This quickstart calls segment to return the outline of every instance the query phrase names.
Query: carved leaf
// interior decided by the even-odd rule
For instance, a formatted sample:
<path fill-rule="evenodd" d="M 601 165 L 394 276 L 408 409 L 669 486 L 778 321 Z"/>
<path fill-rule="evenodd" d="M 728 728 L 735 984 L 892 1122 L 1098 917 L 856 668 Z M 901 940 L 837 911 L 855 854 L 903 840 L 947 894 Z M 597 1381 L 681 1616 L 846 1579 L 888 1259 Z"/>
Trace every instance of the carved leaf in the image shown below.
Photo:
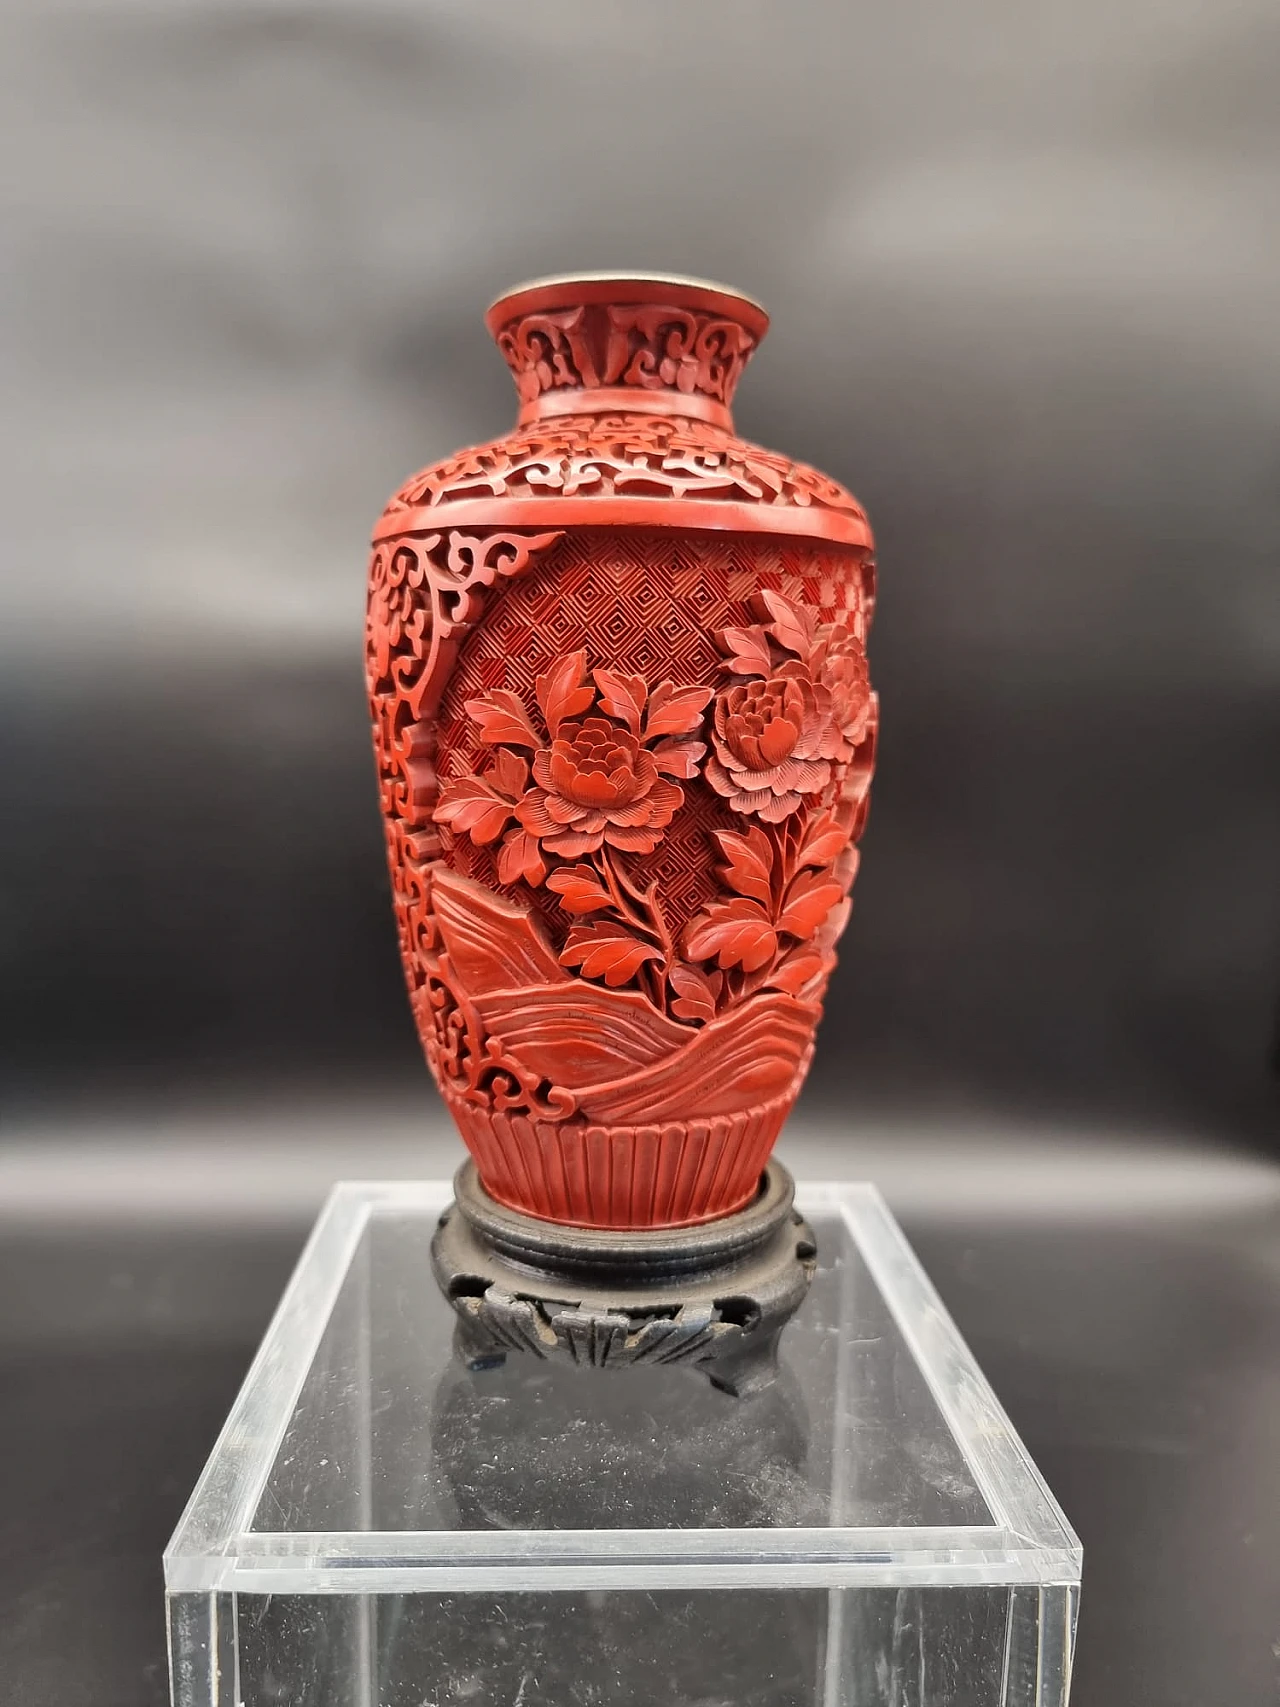
<path fill-rule="evenodd" d="M 719 873 L 732 889 L 769 907 L 772 900 L 773 847 L 765 831 L 752 825 L 744 834 L 727 830 L 715 832 L 716 840 L 727 862 Z"/>
<path fill-rule="evenodd" d="M 465 833 L 477 844 L 486 845 L 496 841 L 513 816 L 513 804 L 497 795 L 482 777 L 470 775 L 447 779 L 443 786 L 441 799 L 433 814 L 434 821 L 448 825 L 458 833 Z"/>
<path fill-rule="evenodd" d="M 528 785 L 530 772 L 528 762 L 517 753 L 507 748 L 501 748 L 498 752 L 491 776 L 498 791 L 515 801 L 521 799 Z"/>
<path fill-rule="evenodd" d="M 535 679 L 536 696 L 550 732 L 554 736 L 562 721 L 582 713 L 594 702 L 596 690 L 586 679 L 586 654 L 584 649 L 557 658 L 545 673 Z"/>
<path fill-rule="evenodd" d="M 436 864 L 431 869 L 431 904 L 455 975 L 470 996 L 523 986 L 568 982 L 570 975 L 564 971 L 527 905 L 507 900 L 485 886 Z"/>
<path fill-rule="evenodd" d="M 715 957 L 722 970 L 741 965 L 745 971 L 755 971 L 768 962 L 777 951 L 778 943 L 777 935 L 769 916 L 759 904 L 749 898 L 743 897 L 712 905 L 693 921 L 686 934 L 685 948 L 689 958 L 701 961 Z"/>
<path fill-rule="evenodd" d="M 778 928 L 802 939 L 810 937 L 822 923 L 833 906 L 843 898 L 844 891 L 841 885 L 820 873 L 805 871 L 790 885 L 784 907 L 777 921 Z"/>
<path fill-rule="evenodd" d="M 807 657 L 816 633 L 817 619 L 815 613 L 789 600 L 774 590 L 763 590 L 760 596 L 773 619 L 768 630 L 781 646 L 803 658 Z"/>
<path fill-rule="evenodd" d="M 657 948 L 633 936 L 619 922 L 603 921 L 589 926 L 581 925 L 573 927 L 559 959 L 563 966 L 580 967 L 583 976 L 603 979 L 608 986 L 615 988 L 627 982 L 646 960 L 662 958 Z"/>
<path fill-rule="evenodd" d="M 726 667 L 733 673 L 750 676 L 769 676 L 772 672 L 772 657 L 766 632 L 762 625 L 757 624 L 749 628 L 727 627 L 719 633 L 718 638 L 726 654 Z"/>
<path fill-rule="evenodd" d="M 487 744 L 493 745 L 501 743 L 539 748 L 543 743 L 535 730 L 524 706 L 516 694 L 507 689 L 494 689 L 484 696 L 466 702 L 467 713 L 479 727 L 481 739 Z"/>
<path fill-rule="evenodd" d="M 659 772 L 668 776 L 688 780 L 697 776 L 699 765 L 707 750 L 705 743 L 686 739 L 666 738 L 658 743 L 651 752 Z"/>
<path fill-rule="evenodd" d="M 546 865 L 541 853 L 538 840 L 520 827 L 509 831 L 499 852 L 497 864 L 499 880 L 504 884 L 511 885 L 521 880 L 534 887 L 541 885 L 546 875 Z"/>
<path fill-rule="evenodd" d="M 824 961 L 820 954 L 806 952 L 789 956 L 771 972 L 765 982 L 766 987 L 775 988 L 797 996 L 824 970 Z"/>
<path fill-rule="evenodd" d="M 841 901 L 826 918 L 815 937 L 815 945 L 828 952 L 832 950 L 845 929 L 852 911 L 852 898 L 846 894 Z"/>
<path fill-rule="evenodd" d="M 679 735 L 692 733 L 699 728 L 704 710 L 712 695 L 713 689 L 695 686 L 677 687 L 668 680 L 659 684 L 650 696 L 649 711 L 646 727 L 646 739 L 652 740 L 661 735 Z"/>
<path fill-rule="evenodd" d="M 716 1002 L 724 981 L 720 971 L 708 974 L 700 968 L 677 962 L 669 974 L 670 982 L 677 995 L 671 1006 L 672 1013 L 682 1019 L 697 1021 L 709 1021 L 715 1018 Z"/>
<path fill-rule="evenodd" d="M 809 826 L 797 857 L 797 866 L 830 866 L 844 850 L 848 842 L 848 836 L 835 817 L 825 813 Z"/>
<path fill-rule="evenodd" d="M 647 696 L 647 686 L 643 678 L 638 676 L 624 676 L 608 669 L 601 668 L 594 671 L 593 676 L 600 690 L 600 704 L 608 714 L 625 722 L 633 734 L 640 735 L 642 717 Z"/>
<path fill-rule="evenodd" d="M 560 907 L 572 914 L 586 914 L 612 906 L 611 897 L 600 881 L 596 873 L 589 865 L 579 864 L 558 868 L 547 881 L 547 887 L 560 896 Z"/>

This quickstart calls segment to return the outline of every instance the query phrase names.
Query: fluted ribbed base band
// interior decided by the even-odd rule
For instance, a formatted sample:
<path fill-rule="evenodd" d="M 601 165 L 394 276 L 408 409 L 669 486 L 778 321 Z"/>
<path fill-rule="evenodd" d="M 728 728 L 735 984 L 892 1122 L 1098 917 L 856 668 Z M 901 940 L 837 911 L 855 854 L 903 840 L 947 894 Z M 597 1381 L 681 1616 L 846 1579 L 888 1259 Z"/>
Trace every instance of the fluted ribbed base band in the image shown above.
<path fill-rule="evenodd" d="M 586 1227 L 629 1228 L 682 1227 L 733 1213 L 751 1202 L 775 1142 L 794 1101 L 798 1084 L 782 1096 L 748 1111 L 706 1119 L 633 1126 L 588 1124 L 579 1119 L 558 1122 L 502 1113 L 446 1095 L 449 1108 L 476 1163 L 485 1188 L 496 1201 L 525 1214 Z"/>

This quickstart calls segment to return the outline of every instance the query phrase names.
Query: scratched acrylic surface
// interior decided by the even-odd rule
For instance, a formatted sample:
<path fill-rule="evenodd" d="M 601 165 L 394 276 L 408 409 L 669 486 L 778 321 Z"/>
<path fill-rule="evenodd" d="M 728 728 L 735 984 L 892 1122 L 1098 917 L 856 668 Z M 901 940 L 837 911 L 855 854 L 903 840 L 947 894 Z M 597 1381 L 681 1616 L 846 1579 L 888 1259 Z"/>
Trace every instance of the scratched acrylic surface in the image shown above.
<path fill-rule="evenodd" d="M 986 1524 L 992 1519 L 953 1435 L 877 1286 L 837 1217 L 809 1211 L 818 1238 L 819 1264 L 808 1300 L 783 1337 L 783 1379 L 758 1396 L 734 1401 L 682 1367 L 647 1364 L 595 1372 L 516 1355 L 501 1368 L 473 1375 L 452 1358 L 453 1311 L 433 1283 L 423 1219 L 384 1213 L 370 1220 L 337 1300 L 254 1515 L 253 1529 L 271 1531 L 779 1527 Z"/>
<path fill-rule="evenodd" d="M 299 1271 L 303 1284 L 278 1325 L 170 1553 L 168 1585 L 177 1706 L 442 1707 L 459 1701 L 542 1707 L 743 1707 L 1065 1707 L 1079 1570 L 1078 1549 L 882 1206 L 856 1226 L 833 1196 L 803 1200 L 819 1242 L 819 1267 L 808 1299 L 783 1336 L 781 1379 L 761 1394 L 734 1400 L 683 1367 L 580 1368 L 513 1354 L 502 1368 L 471 1372 L 453 1356 L 454 1315 L 431 1280 L 428 1242 L 447 1187 L 344 1187 L 371 1202 L 366 1218 L 336 1209 Z"/>

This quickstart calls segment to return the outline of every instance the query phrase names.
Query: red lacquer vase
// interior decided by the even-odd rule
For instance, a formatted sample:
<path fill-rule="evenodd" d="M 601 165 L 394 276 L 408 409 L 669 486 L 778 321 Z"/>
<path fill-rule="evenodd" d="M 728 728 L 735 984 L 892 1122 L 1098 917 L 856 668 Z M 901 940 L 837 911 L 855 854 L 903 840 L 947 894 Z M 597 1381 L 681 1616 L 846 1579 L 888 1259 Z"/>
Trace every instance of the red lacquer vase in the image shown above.
<path fill-rule="evenodd" d="M 366 661 L 400 943 L 416 1020 L 433 1074 L 493 1200 L 529 1215 L 595 1229 L 672 1228 L 726 1216 L 749 1202 L 805 1075 L 854 875 L 872 771 L 876 718 L 864 647 L 873 601 L 872 536 L 862 507 L 831 478 L 735 437 L 730 410 L 736 383 L 769 323 L 757 303 L 724 287 L 675 278 L 581 275 L 522 286 L 493 304 L 486 321 L 515 378 L 520 408 L 513 432 L 419 472 L 392 499 L 374 531 Z"/>

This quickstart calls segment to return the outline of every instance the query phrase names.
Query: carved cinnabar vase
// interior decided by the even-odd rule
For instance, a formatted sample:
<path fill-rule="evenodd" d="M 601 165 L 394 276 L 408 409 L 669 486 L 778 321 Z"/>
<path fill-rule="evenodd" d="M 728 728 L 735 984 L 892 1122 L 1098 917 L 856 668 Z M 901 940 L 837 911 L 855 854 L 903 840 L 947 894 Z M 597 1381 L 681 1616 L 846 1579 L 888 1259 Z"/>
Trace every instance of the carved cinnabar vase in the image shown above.
<path fill-rule="evenodd" d="M 417 1025 L 436 1081 L 493 1200 L 534 1217 L 595 1228 L 669 1228 L 723 1217 L 749 1203 L 805 1073 L 849 900 L 871 779 L 877 713 L 864 650 L 873 599 L 872 535 L 860 504 L 829 477 L 736 437 L 729 411 L 737 381 L 768 326 L 760 306 L 723 287 L 671 278 L 579 276 L 523 286 L 492 305 L 486 321 L 514 375 L 520 404 L 514 431 L 417 473 L 392 499 L 375 530 L 369 585 L 367 671 L 400 943 Z"/>

